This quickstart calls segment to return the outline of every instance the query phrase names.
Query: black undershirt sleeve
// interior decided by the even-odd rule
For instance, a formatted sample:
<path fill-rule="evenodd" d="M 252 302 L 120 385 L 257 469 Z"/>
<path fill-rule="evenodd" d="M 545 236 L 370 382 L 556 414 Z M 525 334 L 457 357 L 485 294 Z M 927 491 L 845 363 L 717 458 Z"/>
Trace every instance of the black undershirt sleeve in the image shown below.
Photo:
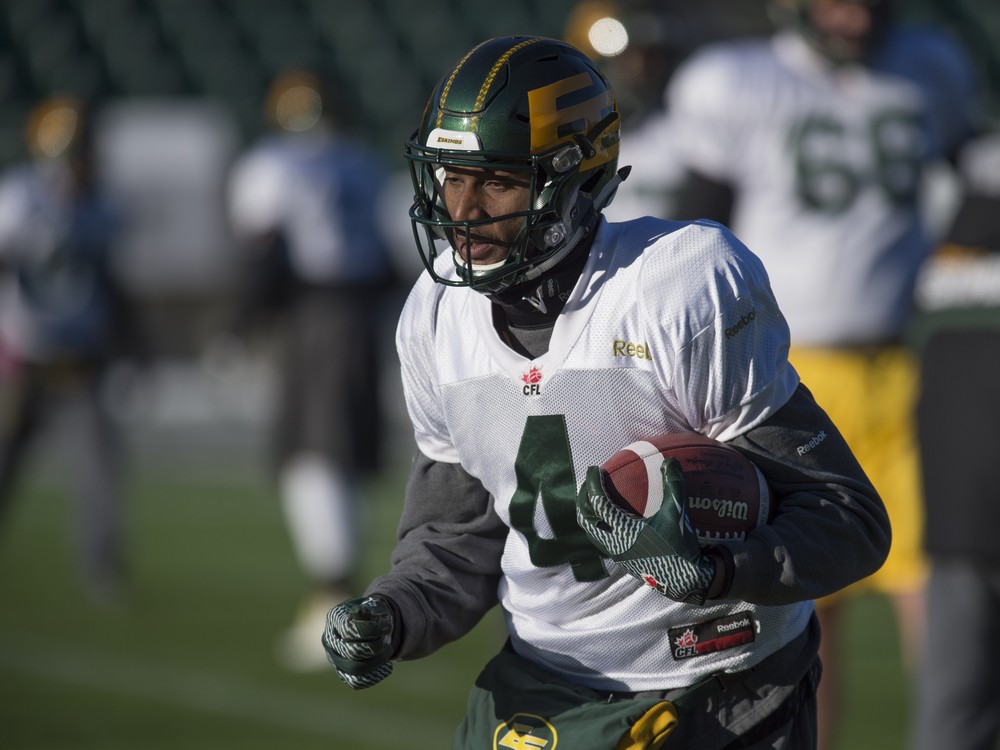
<path fill-rule="evenodd" d="M 403 510 L 397 532 L 397 544 L 391 556 L 391 571 L 371 582 L 365 594 L 384 596 L 397 614 L 394 635 L 394 659 L 413 659 L 425 656 L 469 632 L 498 601 L 497 589 L 501 573 L 500 562 L 508 530 L 495 511 L 492 498 L 479 481 L 457 464 L 435 461 L 417 452 L 407 482 Z"/>
<path fill-rule="evenodd" d="M 762 604 L 783 604 L 826 596 L 873 573 L 885 562 L 892 535 L 886 510 L 878 494 L 841 434 L 804 385 L 800 385 L 789 401 L 766 421 L 731 441 L 731 445 L 747 455 L 762 471 L 771 489 L 773 515 L 769 523 L 752 531 L 745 541 L 728 547 L 733 554 L 733 578 L 724 597 Z"/>

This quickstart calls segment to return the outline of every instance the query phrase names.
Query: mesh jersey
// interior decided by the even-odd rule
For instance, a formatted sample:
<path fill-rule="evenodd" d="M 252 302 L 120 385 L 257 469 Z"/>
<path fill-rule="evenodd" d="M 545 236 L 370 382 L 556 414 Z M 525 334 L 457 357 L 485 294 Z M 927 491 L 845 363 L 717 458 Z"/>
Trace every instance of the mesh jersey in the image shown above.
<path fill-rule="evenodd" d="M 386 175 L 383 165 L 373 154 L 353 142 L 324 132 L 288 136 L 268 136 L 248 151 L 234 166 L 229 182 L 229 209 L 233 229 L 241 236 L 277 231 L 282 233 L 287 242 L 290 266 L 296 278 L 315 284 L 363 282 L 381 278 L 387 271 L 389 260 L 382 232 L 379 212 Z"/>
<path fill-rule="evenodd" d="M 931 248 L 917 208 L 922 167 L 952 151 L 971 132 L 975 86 L 971 65 L 948 38 L 929 30 L 902 28 L 891 33 L 870 67 L 829 68 L 796 34 L 787 31 L 771 39 L 711 45 L 696 54 L 674 77 L 669 91 L 669 108 L 682 158 L 701 174 L 736 187 L 737 199 L 731 223 L 734 232 L 763 260 L 796 344 L 825 345 L 861 343 L 898 337 L 908 317 L 917 270 Z"/>
<path fill-rule="evenodd" d="M 588 465 L 601 463 L 620 447 L 644 435 L 691 428 L 725 441 L 746 431 L 786 403 L 799 379 L 786 360 L 788 332 L 760 262 L 719 225 L 643 219 L 621 224 L 601 222 L 587 266 L 554 327 L 548 353 L 530 361 L 505 347 L 493 326 L 489 299 L 465 288 L 447 288 L 422 275 L 406 304 L 397 333 L 406 401 L 420 451 L 434 460 L 459 463 L 494 496 L 498 514 L 511 529 L 504 549 L 499 597 L 516 650 L 561 675 L 596 689 L 639 691 L 691 684 L 706 673 L 750 667 L 803 630 L 812 605 L 756 606 L 736 601 L 721 601 L 702 608 L 673 603 L 600 557 L 575 522 L 575 495 Z M 753 642 L 688 658 L 680 645 L 704 632 L 701 622 L 745 622 Z M 452 258 L 444 254 L 437 270 L 445 275 Z"/>

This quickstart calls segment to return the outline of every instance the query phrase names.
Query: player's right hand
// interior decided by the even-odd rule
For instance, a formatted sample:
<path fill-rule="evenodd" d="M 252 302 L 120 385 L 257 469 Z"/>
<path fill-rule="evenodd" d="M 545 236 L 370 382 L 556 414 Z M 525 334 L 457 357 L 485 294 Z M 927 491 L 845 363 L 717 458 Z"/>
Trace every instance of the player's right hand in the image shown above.
<path fill-rule="evenodd" d="M 353 689 L 361 689 L 373 686 L 392 673 L 392 663 L 390 659 L 391 639 L 394 624 L 392 611 L 387 602 L 379 597 L 366 597 L 347 600 L 328 611 L 326 626 L 323 635 L 323 644 L 328 660 L 336 669 L 341 679 Z"/>

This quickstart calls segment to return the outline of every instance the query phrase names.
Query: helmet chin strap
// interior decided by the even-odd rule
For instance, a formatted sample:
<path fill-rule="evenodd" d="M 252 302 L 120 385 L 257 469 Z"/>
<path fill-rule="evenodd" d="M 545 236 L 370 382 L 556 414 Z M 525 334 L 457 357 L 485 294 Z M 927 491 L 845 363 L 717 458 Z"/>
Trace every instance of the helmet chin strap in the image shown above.
<path fill-rule="evenodd" d="M 474 272 L 472 273 L 496 270 L 504 266 L 506 262 L 506 259 L 504 259 L 493 263 L 485 264 L 468 263 Z M 461 256 L 458 250 L 452 250 L 455 265 L 461 267 L 465 267 L 465 261 Z"/>
<path fill-rule="evenodd" d="M 627 176 L 631 168 L 623 167 L 609 180 L 592 202 L 586 219 L 579 224 L 560 250 L 545 261 L 528 270 L 525 274 L 522 284 L 535 280 L 548 272 L 561 262 L 594 227 L 603 208 L 611 202 L 618 187 Z M 546 289 L 547 285 L 544 281 L 536 287 L 533 294 L 521 298 L 544 314 L 548 311 L 545 299 L 554 296 L 559 291 Z"/>

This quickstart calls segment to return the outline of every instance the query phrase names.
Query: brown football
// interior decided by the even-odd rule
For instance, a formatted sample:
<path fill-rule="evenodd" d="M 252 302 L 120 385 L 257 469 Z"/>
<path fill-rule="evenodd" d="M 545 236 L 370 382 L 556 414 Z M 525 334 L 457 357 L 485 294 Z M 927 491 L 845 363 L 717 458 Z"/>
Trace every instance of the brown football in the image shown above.
<path fill-rule="evenodd" d="M 744 539 L 748 531 L 768 522 L 770 510 L 770 489 L 758 468 L 743 454 L 724 443 L 694 432 L 681 432 L 655 436 L 634 442 L 617 452 L 602 465 L 604 485 L 609 497 L 622 508 L 646 517 L 652 516 L 662 505 L 663 495 L 661 464 L 666 457 L 674 457 L 679 461 L 685 480 L 686 510 L 700 541 L 706 544 Z"/>

